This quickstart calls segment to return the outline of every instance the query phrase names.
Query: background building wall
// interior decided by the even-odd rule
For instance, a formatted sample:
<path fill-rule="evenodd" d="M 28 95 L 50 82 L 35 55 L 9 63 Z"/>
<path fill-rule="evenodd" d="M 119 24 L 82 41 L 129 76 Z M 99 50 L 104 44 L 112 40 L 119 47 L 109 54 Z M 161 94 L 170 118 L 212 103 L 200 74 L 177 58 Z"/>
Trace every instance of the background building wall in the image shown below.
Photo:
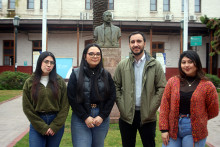
<path fill-rule="evenodd" d="M 113 14 L 115 20 L 126 20 L 126 21 L 130 20 L 135 21 L 133 20 L 144 21 L 164 21 L 164 16 L 167 14 L 174 16 L 172 20 L 178 22 L 183 19 L 184 14 L 182 11 L 182 0 L 176 0 L 174 1 L 170 0 L 170 11 L 166 12 L 163 11 L 163 0 L 157 0 L 157 11 L 150 11 L 150 0 L 114 0 L 114 10 L 110 10 Z M 85 9 L 85 0 L 54 0 L 52 1 L 48 0 L 48 4 L 47 19 L 80 19 L 80 12 L 88 13 L 90 15 L 89 19 L 91 20 L 93 19 L 92 15 L 93 11 Z M 189 0 L 189 16 L 193 15 L 197 16 L 197 20 L 199 23 L 199 17 L 203 15 L 207 15 L 209 17 L 219 17 L 220 11 L 218 8 L 220 4 L 220 0 L 201 0 L 201 13 L 195 13 L 195 0 Z M 19 0 L 16 6 L 15 12 L 22 18 L 29 18 L 31 19 L 42 18 L 43 11 L 40 7 L 40 0 L 34 0 L 34 9 L 27 9 L 27 0 Z M 7 17 L 8 11 L 8 0 L 2 0 L 2 8 L 0 11 L 0 16 Z"/>
<path fill-rule="evenodd" d="M 164 16 L 168 14 L 173 16 L 171 22 L 179 22 L 183 19 L 184 15 L 182 11 L 182 0 L 176 0 L 174 1 L 170 0 L 170 12 L 163 12 L 163 0 L 157 0 L 157 11 L 150 11 L 150 0 L 114 0 L 114 10 L 110 10 L 113 14 L 113 19 L 120 21 L 153 21 L 164 22 Z M 77 31 L 67 31 L 63 32 L 59 31 L 48 31 L 48 50 L 54 53 L 56 57 L 73 58 L 73 66 L 77 65 Z M 93 19 L 92 14 L 94 10 L 85 10 L 85 0 L 48 0 L 48 6 L 47 17 L 48 19 L 75 20 L 80 20 L 80 14 L 87 13 L 89 14 L 89 18 L 83 18 L 91 20 Z M 26 60 L 28 66 L 32 66 L 32 40 L 42 40 L 42 33 L 26 32 L 18 32 L 18 66 L 23 66 Z M 154 35 L 154 31 L 152 42 L 159 41 L 165 43 L 165 49 L 167 64 L 167 68 L 177 68 L 180 51 L 180 35 Z M 201 0 L 201 13 L 195 13 L 195 5 L 194 7 L 195 0 L 189 0 L 189 16 L 194 15 L 198 17 L 196 22 L 200 23 L 199 17 L 205 15 L 209 17 L 215 17 L 220 18 L 220 0 Z M 19 15 L 21 19 L 42 19 L 43 10 L 40 7 L 40 0 L 34 0 L 34 9 L 27 9 L 27 0 L 19 0 L 16 6 L 15 11 L 16 15 Z M 128 38 L 130 32 L 122 31 L 121 44 L 121 59 L 127 58 L 130 52 Z M 78 60 L 81 61 L 82 52 L 85 46 L 85 41 L 93 39 L 93 33 L 86 31 L 80 31 L 79 36 L 79 55 Z M 197 51 L 201 58 L 203 68 L 206 68 L 206 45 L 209 41 L 209 37 L 203 37 L 203 44 L 201 47 L 197 47 Z M 3 65 L 3 40 L 14 40 L 14 33 L 0 33 L 0 59 L 0 65 Z M 9 12 L 8 7 L 8 0 L 2 0 L 2 9 L 0 9 L 0 19 L 12 19 L 7 16 Z M 149 33 L 145 33 L 147 39 L 146 50 L 150 53 L 150 37 Z M 218 58 L 218 65 L 220 68 L 220 58 Z M 190 35 L 188 40 L 190 41 Z"/>
<path fill-rule="evenodd" d="M 28 37 L 27 33 L 18 33 L 17 40 L 18 38 L 17 43 L 17 60 L 18 66 L 24 66 L 24 65 L 25 60 L 27 62 L 27 66 L 32 66 L 32 41 L 28 39 Z M 10 39 L 13 40 L 13 39 L 14 38 Z"/>

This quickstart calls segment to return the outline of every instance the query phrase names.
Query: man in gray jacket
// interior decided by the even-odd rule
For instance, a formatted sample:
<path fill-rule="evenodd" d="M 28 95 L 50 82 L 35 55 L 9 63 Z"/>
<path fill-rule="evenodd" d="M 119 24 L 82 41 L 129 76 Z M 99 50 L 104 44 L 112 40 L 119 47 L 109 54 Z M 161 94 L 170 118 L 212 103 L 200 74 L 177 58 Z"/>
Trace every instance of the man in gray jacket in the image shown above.
<path fill-rule="evenodd" d="M 95 41 L 101 48 L 118 48 L 119 46 L 119 40 L 121 36 L 121 32 L 120 28 L 116 26 L 111 23 L 112 19 L 112 13 L 109 11 L 105 11 L 103 14 L 103 19 L 104 23 L 101 25 L 96 27 L 94 31 L 94 35 Z"/>
<path fill-rule="evenodd" d="M 118 107 L 120 112 L 119 127 L 120 129 L 123 147 L 135 147 L 137 129 L 139 131 L 143 145 L 145 147 L 155 147 L 155 138 L 156 122 L 157 118 L 156 113 L 160 105 L 162 96 L 166 83 L 166 79 L 161 64 L 147 53 L 144 49 L 146 45 L 146 39 L 143 33 L 139 32 L 134 32 L 129 35 L 129 45 L 131 52 L 129 58 L 121 61 L 118 65 L 115 72 L 114 76 L 114 80 L 116 88 L 116 103 Z"/>

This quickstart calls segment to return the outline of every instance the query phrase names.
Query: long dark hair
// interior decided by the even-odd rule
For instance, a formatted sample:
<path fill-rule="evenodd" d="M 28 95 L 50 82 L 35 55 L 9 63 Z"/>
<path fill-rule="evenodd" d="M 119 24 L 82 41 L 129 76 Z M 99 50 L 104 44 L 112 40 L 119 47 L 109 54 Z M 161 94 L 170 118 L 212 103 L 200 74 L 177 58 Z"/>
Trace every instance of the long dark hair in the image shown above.
<path fill-rule="evenodd" d="M 107 71 L 106 73 L 103 66 L 102 55 L 102 51 L 100 47 L 96 44 L 88 44 L 83 51 L 83 52 L 79 69 L 79 75 L 77 83 L 77 100 L 79 103 L 84 102 L 83 93 L 84 80 L 85 74 L 85 68 L 89 68 L 89 66 L 85 58 L 88 52 L 89 48 L 93 47 L 97 47 L 100 51 L 101 55 L 100 63 L 96 66 L 98 73 L 100 73 L 103 68 L 102 74 L 101 72 L 101 79 L 104 83 L 105 95 L 105 97 L 108 96 L 109 92 L 109 85 Z M 91 85 L 95 87 L 96 94 L 101 101 L 102 101 L 105 99 L 101 97 L 98 90 L 98 79 L 100 75 L 100 74 L 95 74 L 95 76 L 94 85 Z"/>
<path fill-rule="evenodd" d="M 32 87 L 32 91 L 31 93 L 34 100 L 35 101 L 37 101 L 39 89 L 40 84 L 40 80 L 43 72 L 42 71 L 41 66 L 43 61 L 46 57 L 51 56 L 53 59 L 55 63 L 53 68 L 51 72 L 49 74 L 49 82 L 52 83 L 50 88 L 51 88 L 55 99 L 56 98 L 57 100 L 58 96 L 58 85 L 57 81 L 56 66 L 56 62 L 55 57 L 51 52 L 45 51 L 46 52 L 42 52 L 39 57 L 37 61 L 36 71 L 35 69 L 34 75 Z"/>
<path fill-rule="evenodd" d="M 182 62 L 183 57 L 186 57 L 190 59 L 190 61 L 191 59 L 197 69 L 196 72 L 196 78 L 201 79 L 209 80 L 205 77 L 205 72 L 203 71 L 201 61 L 199 56 L 195 51 L 189 50 L 188 51 L 184 51 L 180 56 L 178 65 L 180 77 L 181 79 L 185 79 L 186 78 L 186 74 L 182 71 L 181 64 L 181 60 Z"/>

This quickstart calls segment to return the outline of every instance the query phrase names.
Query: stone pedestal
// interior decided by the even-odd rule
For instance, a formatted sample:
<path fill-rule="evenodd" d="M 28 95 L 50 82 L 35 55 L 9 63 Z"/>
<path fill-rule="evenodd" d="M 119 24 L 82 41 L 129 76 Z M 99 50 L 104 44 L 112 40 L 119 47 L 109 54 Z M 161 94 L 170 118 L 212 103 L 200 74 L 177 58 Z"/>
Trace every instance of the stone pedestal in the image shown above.
<path fill-rule="evenodd" d="M 119 48 L 102 48 L 103 62 L 103 64 L 104 68 L 110 72 L 112 76 L 113 77 L 115 70 L 118 64 L 121 60 L 121 49 Z M 110 123 L 117 123 L 120 116 L 120 114 L 116 105 L 115 103 L 114 106 L 111 112 L 110 117 Z"/>
<path fill-rule="evenodd" d="M 103 60 L 104 68 L 110 72 L 112 76 L 113 76 L 118 63 L 121 61 L 121 49 L 119 48 L 102 48 Z"/>

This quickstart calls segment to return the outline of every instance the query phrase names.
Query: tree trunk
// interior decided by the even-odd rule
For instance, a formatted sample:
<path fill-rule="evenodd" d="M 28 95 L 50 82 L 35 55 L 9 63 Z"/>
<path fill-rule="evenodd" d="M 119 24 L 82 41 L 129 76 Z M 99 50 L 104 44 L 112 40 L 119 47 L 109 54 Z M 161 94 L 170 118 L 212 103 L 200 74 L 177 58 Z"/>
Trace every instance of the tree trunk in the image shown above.
<path fill-rule="evenodd" d="M 102 19 L 103 12 L 107 11 L 108 10 L 107 8 L 108 4 L 108 0 L 93 0 L 93 32 L 95 28 L 95 27 L 101 25 L 103 22 L 103 17 Z"/>

